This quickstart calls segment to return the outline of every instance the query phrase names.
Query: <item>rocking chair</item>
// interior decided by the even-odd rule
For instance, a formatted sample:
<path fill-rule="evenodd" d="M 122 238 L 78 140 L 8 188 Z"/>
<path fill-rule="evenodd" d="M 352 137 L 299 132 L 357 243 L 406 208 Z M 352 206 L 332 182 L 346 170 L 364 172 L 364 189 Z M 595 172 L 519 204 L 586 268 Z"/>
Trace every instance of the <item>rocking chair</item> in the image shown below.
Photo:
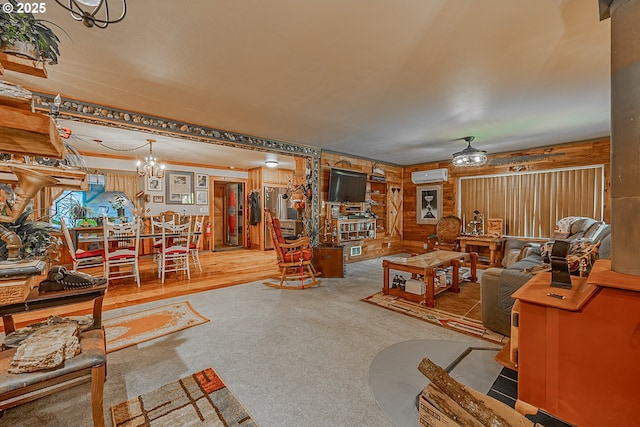
<path fill-rule="evenodd" d="M 270 212 L 265 209 L 265 218 L 273 241 L 274 249 L 276 253 L 281 274 L 279 283 L 268 282 L 264 282 L 265 285 L 276 288 L 285 289 L 293 289 L 298 290 L 313 287 L 319 285 L 320 281 L 315 278 L 317 274 L 312 264 L 312 249 L 310 245 L 309 237 L 304 237 L 289 241 L 284 240 L 280 227 L 280 221 L 276 218 L 272 218 Z M 284 282 L 300 281 L 300 285 L 289 285 Z"/>

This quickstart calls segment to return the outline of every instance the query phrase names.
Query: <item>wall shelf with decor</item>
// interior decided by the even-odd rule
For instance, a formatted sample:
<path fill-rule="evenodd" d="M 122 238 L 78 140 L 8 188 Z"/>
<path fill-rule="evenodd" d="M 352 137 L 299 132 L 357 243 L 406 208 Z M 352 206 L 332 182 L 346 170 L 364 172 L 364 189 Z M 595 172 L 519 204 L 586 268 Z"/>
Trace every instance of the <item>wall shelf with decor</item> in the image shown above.
<path fill-rule="evenodd" d="M 367 212 L 368 203 L 328 203 L 325 205 L 326 211 L 325 231 L 323 238 L 325 243 L 342 244 L 367 239 L 376 239 L 376 219 L 369 216 Z"/>
<path fill-rule="evenodd" d="M 377 221 L 377 233 L 386 233 L 387 229 L 387 186 L 386 182 L 384 182 L 369 180 L 367 187 L 367 202 L 370 207 L 370 211 L 374 214 Z"/>

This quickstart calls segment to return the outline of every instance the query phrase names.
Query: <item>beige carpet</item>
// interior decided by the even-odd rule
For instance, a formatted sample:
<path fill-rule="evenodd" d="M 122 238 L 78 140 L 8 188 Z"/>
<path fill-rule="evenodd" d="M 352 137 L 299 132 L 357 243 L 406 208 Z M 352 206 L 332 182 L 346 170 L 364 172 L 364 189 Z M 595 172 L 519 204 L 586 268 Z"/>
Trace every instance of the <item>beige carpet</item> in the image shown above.
<path fill-rule="evenodd" d="M 450 329 L 496 343 L 505 344 L 508 338 L 484 327 L 481 321 L 480 290 L 479 282 L 461 282 L 459 294 L 448 291 L 443 292 L 435 296 L 435 308 L 429 308 L 419 303 L 410 301 L 403 298 L 390 295 L 384 295 L 381 291 L 366 298 L 363 301 L 407 315 Z"/>
<path fill-rule="evenodd" d="M 168 384 L 155 390 L 111 407 L 113 427 L 138 426 L 160 427 L 217 426 L 237 426 L 249 427 L 257 425 L 245 408 L 219 377 L 213 369 L 209 368 Z"/>
<path fill-rule="evenodd" d="M 106 332 L 106 341 L 107 353 L 147 341 L 178 331 L 210 321 L 194 310 L 188 301 L 184 301 L 120 316 L 102 321 Z"/>

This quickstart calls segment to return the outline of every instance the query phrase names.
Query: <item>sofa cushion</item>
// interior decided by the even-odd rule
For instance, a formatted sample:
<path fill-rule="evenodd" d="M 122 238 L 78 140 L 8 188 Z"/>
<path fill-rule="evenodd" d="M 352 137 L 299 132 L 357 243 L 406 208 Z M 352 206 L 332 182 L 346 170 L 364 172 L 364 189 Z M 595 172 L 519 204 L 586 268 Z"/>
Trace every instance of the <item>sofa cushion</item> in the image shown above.
<path fill-rule="evenodd" d="M 601 240 L 600 241 L 600 246 L 598 250 L 598 259 L 611 259 L 611 234 L 609 233 L 608 235 Z"/>
<path fill-rule="evenodd" d="M 591 225 L 584 233 L 584 237 L 590 239 L 595 242 L 603 239 L 610 234 L 610 225 L 600 221 Z"/>
<path fill-rule="evenodd" d="M 542 259 L 538 254 L 534 254 L 528 256 L 513 264 L 507 269 L 509 270 L 518 271 L 522 272 L 533 267 L 540 265 L 542 263 Z"/>
<path fill-rule="evenodd" d="M 585 232 L 592 225 L 597 222 L 595 219 L 591 218 L 581 218 L 573 222 L 571 226 L 571 230 L 570 235 L 574 235 Z"/>
<path fill-rule="evenodd" d="M 551 240 L 561 239 L 565 239 L 571 235 L 572 225 L 577 221 L 581 220 L 583 217 L 568 216 L 570 217 L 565 217 L 558 220 L 555 226 L 553 234 L 551 237 Z"/>

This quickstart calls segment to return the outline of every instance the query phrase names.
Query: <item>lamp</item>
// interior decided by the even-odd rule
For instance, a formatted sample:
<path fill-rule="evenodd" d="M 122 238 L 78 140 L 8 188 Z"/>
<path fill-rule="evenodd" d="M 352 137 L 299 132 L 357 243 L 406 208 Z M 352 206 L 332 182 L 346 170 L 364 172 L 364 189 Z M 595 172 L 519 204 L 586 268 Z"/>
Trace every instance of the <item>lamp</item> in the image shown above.
<path fill-rule="evenodd" d="M 270 168 L 274 168 L 278 166 L 279 163 L 277 159 L 270 158 L 265 161 L 265 165 Z"/>
<path fill-rule="evenodd" d="M 160 178 L 164 178 L 164 173 L 165 165 L 157 163 L 157 158 L 153 156 L 152 145 L 156 141 L 153 139 L 147 139 L 149 146 L 149 156 L 144 157 L 144 163 L 140 160 L 137 161 L 136 166 L 136 170 L 139 176 L 144 176 Z"/>
<path fill-rule="evenodd" d="M 473 136 L 466 136 L 468 137 L 460 138 L 468 142 L 468 146 L 463 150 L 459 152 L 453 154 L 453 158 L 452 161 L 454 166 L 479 166 L 484 165 L 487 161 L 487 152 L 483 150 L 479 150 L 471 147 L 471 141 L 473 141 L 475 137 Z"/>
<path fill-rule="evenodd" d="M 126 0 L 117 0 L 122 2 L 121 8 L 122 12 L 118 18 L 114 19 L 110 19 L 108 0 L 65 0 L 64 4 L 61 0 L 54 0 L 61 6 L 69 12 L 74 20 L 82 22 L 86 27 L 90 28 L 95 27 L 103 29 L 112 23 L 120 22 L 126 16 Z M 95 16 L 101 11 L 101 19 Z M 89 9 L 84 10 L 82 6 Z"/>

